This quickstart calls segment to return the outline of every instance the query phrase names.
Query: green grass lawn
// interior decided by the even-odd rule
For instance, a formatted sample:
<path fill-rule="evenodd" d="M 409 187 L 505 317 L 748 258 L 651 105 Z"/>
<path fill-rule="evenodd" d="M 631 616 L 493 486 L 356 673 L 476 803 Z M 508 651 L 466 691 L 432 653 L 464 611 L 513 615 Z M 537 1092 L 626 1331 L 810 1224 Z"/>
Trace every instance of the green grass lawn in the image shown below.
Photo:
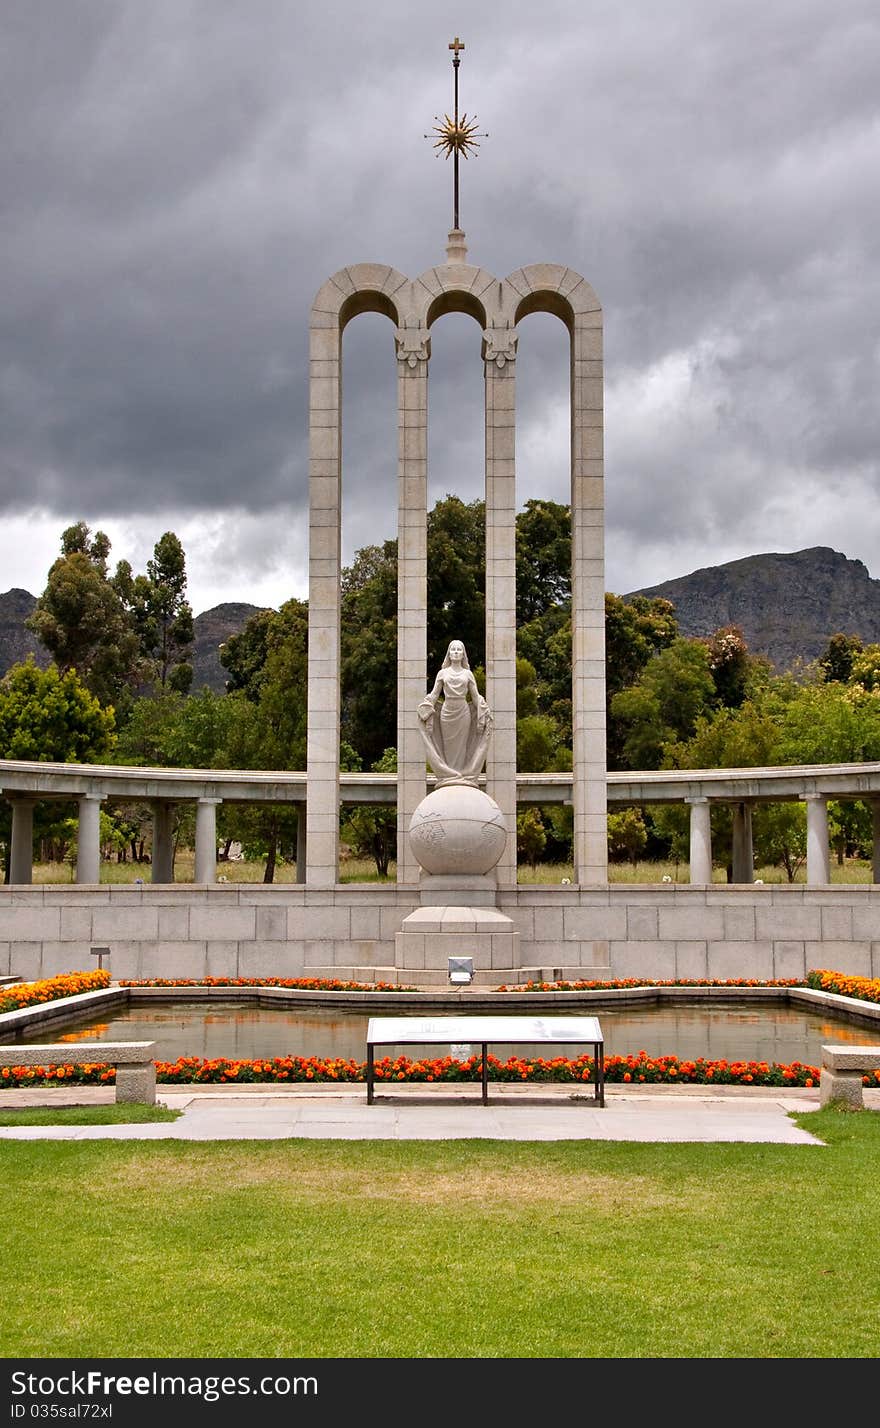
<path fill-rule="evenodd" d="M 687 863 L 641 861 L 637 863 L 611 863 L 607 872 L 611 883 L 649 884 L 661 883 L 665 878 L 674 883 L 686 884 L 690 881 Z M 559 885 L 565 879 L 572 880 L 572 864 L 539 864 L 534 868 L 521 863 L 517 872 L 520 884 Z M 340 865 L 340 881 L 373 883 L 396 880 L 396 865 L 392 860 L 387 880 L 379 879 L 373 859 L 347 858 Z M 100 868 L 101 883 L 131 884 L 138 878 L 147 884 L 150 880 L 150 865 L 104 863 Z M 872 883 L 872 869 L 869 861 L 853 858 L 840 865 L 832 859 L 831 882 L 841 884 Z M 264 862 L 240 862 L 218 863 L 218 877 L 228 882 L 243 883 L 263 883 Z M 73 883 L 76 879 L 73 866 L 57 863 L 34 864 L 33 879 L 35 884 Z M 193 881 L 193 853 L 186 849 L 178 851 L 175 861 L 175 881 L 185 883 Z M 787 883 L 786 875 L 782 867 L 763 867 L 755 870 L 755 878 L 767 883 Z M 278 861 L 274 881 L 278 883 L 294 883 L 296 878 L 295 864 Z M 726 871 L 716 866 L 712 879 L 718 883 L 726 883 Z M 801 867 L 794 881 L 801 884 L 806 883 L 806 868 Z"/>
<path fill-rule="evenodd" d="M 74 1106 L 6 1108 L 0 1107 L 0 1126 L 9 1127 L 35 1125 L 87 1125 L 128 1124 L 172 1121 L 178 1119 L 182 1112 L 160 1105 L 149 1105 L 142 1103 L 119 1103 Z"/>
<path fill-rule="evenodd" d="M 822 1146 L 485 1142 L 0 1142 L 0 1187 L 15 1230 L 5 1237 L 1 1276 L 0 1355 L 5 1357 L 704 1358 L 875 1358 L 880 1310 L 876 1241 L 880 1113 L 827 1110 L 797 1116 L 800 1123 L 827 1142 Z"/>

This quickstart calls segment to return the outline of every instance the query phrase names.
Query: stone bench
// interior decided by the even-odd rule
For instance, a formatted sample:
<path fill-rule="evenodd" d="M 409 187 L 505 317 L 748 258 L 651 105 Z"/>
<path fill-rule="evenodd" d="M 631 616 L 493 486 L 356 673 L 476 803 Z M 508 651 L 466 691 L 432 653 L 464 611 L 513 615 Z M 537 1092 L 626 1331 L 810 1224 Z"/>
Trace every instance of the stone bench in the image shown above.
<path fill-rule="evenodd" d="M 863 1076 L 880 1069 L 880 1046 L 823 1045 L 820 1073 L 820 1106 L 824 1106 L 833 1101 L 843 1102 L 854 1108 L 864 1107 L 863 1088 Z"/>
<path fill-rule="evenodd" d="M 155 1041 L 116 1043 L 54 1043 L 24 1046 L 20 1045 L 0 1045 L 0 1066 L 54 1066 L 91 1064 L 114 1065 L 116 1069 L 116 1102 L 138 1102 L 155 1105 L 156 1073 L 152 1053 Z"/>

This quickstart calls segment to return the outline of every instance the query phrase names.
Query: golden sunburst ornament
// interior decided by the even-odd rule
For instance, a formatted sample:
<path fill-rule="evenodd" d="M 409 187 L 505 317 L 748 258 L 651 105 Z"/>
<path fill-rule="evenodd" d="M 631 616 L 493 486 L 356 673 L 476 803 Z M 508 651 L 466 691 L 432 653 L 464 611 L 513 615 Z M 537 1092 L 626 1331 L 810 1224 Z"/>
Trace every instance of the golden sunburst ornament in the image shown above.
<path fill-rule="evenodd" d="M 457 35 L 448 47 L 452 54 L 454 78 L 454 112 L 452 117 L 445 113 L 442 120 L 436 114 L 432 133 L 423 137 L 432 138 L 436 158 L 443 154 L 446 159 L 453 156 L 453 229 L 460 232 L 459 209 L 459 156 L 467 157 L 479 149 L 477 137 L 488 137 L 485 133 L 478 132 L 476 116 L 459 115 L 459 78 L 460 56 L 465 47 Z"/>
<path fill-rule="evenodd" d="M 460 153 L 467 159 L 470 151 L 476 151 L 479 147 L 476 138 L 478 131 L 478 122 L 476 117 L 469 119 L 465 113 L 457 121 L 446 114 L 442 121 L 435 115 L 436 122 L 432 132 L 438 136 L 434 143 L 438 158 L 442 151 L 447 159 L 454 153 Z"/>

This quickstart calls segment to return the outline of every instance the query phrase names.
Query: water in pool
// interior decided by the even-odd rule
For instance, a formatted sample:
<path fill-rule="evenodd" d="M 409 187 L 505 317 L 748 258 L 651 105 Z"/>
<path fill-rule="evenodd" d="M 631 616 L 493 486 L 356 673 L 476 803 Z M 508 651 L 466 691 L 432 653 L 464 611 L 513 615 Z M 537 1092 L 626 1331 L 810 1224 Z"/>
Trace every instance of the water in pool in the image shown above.
<path fill-rule="evenodd" d="M 172 1061 L 182 1057 L 249 1059 L 289 1055 L 365 1059 L 368 1016 L 360 1012 L 258 1007 L 248 1003 L 226 1003 L 209 1008 L 203 1003 L 181 1002 L 123 1008 L 99 1020 L 93 1017 L 52 1025 L 22 1038 L 20 1044 L 37 1044 L 43 1041 L 155 1040 L 155 1059 Z M 605 1040 L 605 1056 L 633 1054 L 644 1048 L 650 1055 L 674 1054 L 683 1059 L 715 1059 L 820 1064 L 822 1043 L 880 1044 L 880 1027 L 863 1025 L 806 1009 L 787 1006 L 755 1008 L 738 1005 L 677 1005 L 673 1007 L 596 1009 Z M 546 1046 L 498 1046 L 490 1048 L 497 1057 L 553 1055 L 557 1051 Z M 399 1049 L 410 1057 L 445 1055 L 443 1048 L 411 1047 Z"/>

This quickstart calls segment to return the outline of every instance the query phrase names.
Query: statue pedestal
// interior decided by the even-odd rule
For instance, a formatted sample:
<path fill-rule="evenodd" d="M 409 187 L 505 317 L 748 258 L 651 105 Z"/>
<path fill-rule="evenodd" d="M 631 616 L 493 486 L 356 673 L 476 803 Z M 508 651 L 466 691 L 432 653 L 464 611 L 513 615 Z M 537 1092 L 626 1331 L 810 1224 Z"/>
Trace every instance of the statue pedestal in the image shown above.
<path fill-rule="evenodd" d="M 425 797 L 413 813 L 409 830 L 410 846 L 421 869 L 420 906 L 407 916 L 395 938 L 395 963 L 400 979 L 429 984 L 448 984 L 450 957 L 472 957 L 475 983 L 492 985 L 508 979 L 519 963 L 519 933 L 511 918 L 495 907 L 497 892 L 496 866 L 503 853 L 509 833 L 499 804 L 471 782 L 446 782 Z"/>
<path fill-rule="evenodd" d="M 452 888 L 444 896 L 444 904 L 418 907 L 406 918 L 395 938 L 395 965 L 404 981 L 408 974 L 418 974 L 421 982 L 447 983 L 449 957 L 473 957 L 474 983 L 491 984 L 509 977 L 511 970 L 519 965 L 519 933 L 511 918 L 493 906 L 451 903 Z"/>

